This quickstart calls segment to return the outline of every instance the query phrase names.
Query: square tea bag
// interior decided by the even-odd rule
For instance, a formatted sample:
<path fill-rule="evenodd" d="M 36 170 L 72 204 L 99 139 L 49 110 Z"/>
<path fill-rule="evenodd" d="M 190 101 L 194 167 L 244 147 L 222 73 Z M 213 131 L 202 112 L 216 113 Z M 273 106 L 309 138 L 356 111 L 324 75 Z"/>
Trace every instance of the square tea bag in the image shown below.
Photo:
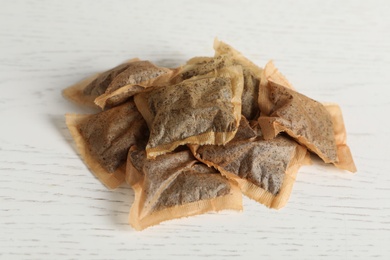
<path fill-rule="evenodd" d="M 340 138 L 336 143 L 336 134 L 335 130 L 342 131 L 341 135 L 346 136 L 345 130 L 341 115 L 341 111 L 336 112 L 339 119 L 335 120 L 324 105 L 308 97 L 293 90 L 288 82 L 279 73 L 270 61 L 265 68 L 261 85 L 259 99 L 259 104 L 261 111 L 261 115 L 258 120 L 260 126 L 265 139 L 272 139 L 281 132 L 285 132 L 320 157 L 326 163 L 332 163 L 338 167 L 352 172 L 356 171 L 351 154 L 344 138 L 342 142 Z M 338 155 L 344 154 L 339 159 Z M 343 148 L 343 152 L 339 151 Z"/>
<path fill-rule="evenodd" d="M 242 192 L 247 196 L 268 207 L 279 209 L 285 205 L 289 199 L 298 169 L 304 164 L 309 164 L 310 160 L 306 149 L 294 141 L 282 136 L 279 136 L 271 140 L 264 140 L 259 137 L 254 140 L 251 136 L 250 139 L 245 139 L 240 136 L 236 137 L 224 146 L 202 145 L 189 145 L 196 158 L 202 162 L 219 170 L 225 176 L 229 179 L 236 181 Z M 241 124 L 240 128 L 246 129 L 246 124 Z"/>
<path fill-rule="evenodd" d="M 132 147 L 129 152 L 128 159 L 126 180 L 132 186 L 135 192 L 135 200 L 130 211 L 129 222 L 135 229 L 140 230 L 167 220 L 201 214 L 210 211 L 218 211 L 226 209 L 237 210 L 242 210 L 242 195 L 238 188 L 215 170 L 200 163 L 193 157 L 190 151 L 186 150 L 167 154 L 159 156 L 155 159 L 147 159 L 145 151 Z"/>
<path fill-rule="evenodd" d="M 125 173 L 125 163 L 130 146 L 142 142 L 146 142 L 148 135 L 147 125 L 141 115 L 137 110 L 132 100 L 117 107 L 96 114 L 86 115 L 66 114 L 66 122 L 68 127 L 76 144 L 78 151 L 86 164 L 99 180 L 109 188 L 113 189 L 117 187 L 124 181 Z"/>
<path fill-rule="evenodd" d="M 167 68 L 159 67 L 148 61 L 136 61 L 131 63 L 128 67 L 114 78 L 107 88 L 104 94 L 101 95 L 95 99 L 95 103 L 102 108 L 112 107 L 122 103 L 134 95 L 141 92 L 150 87 L 155 86 L 162 86 L 167 85 L 170 79 L 176 70 L 172 70 Z"/>
<path fill-rule="evenodd" d="M 233 138 L 237 130 L 241 116 L 241 97 L 243 86 L 243 79 L 241 66 L 232 66 L 204 75 L 194 77 L 177 84 L 158 88 L 136 95 L 134 100 L 139 110 L 145 119 L 150 129 L 150 136 L 146 150 L 148 158 L 152 158 L 159 155 L 173 150 L 180 145 L 189 144 L 214 144 L 218 145 L 225 144 Z"/>
<path fill-rule="evenodd" d="M 137 57 L 126 62 L 111 69 L 101 73 L 97 73 L 79 82 L 63 90 L 63 96 L 68 99 L 76 103 L 81 105 L 85 105 L 91 107 L 97 107 L 94 101 L 97 97 L 103 94 L 114 79 L 118 75 L 124 71 L 135 62 L 140 61 Z"/>

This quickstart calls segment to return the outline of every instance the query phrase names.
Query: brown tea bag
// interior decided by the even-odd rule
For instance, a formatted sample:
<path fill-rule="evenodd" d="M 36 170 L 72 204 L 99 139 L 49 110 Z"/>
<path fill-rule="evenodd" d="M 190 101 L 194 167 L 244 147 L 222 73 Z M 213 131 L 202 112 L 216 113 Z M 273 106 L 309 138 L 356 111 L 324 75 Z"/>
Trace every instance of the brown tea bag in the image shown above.
<path fill-rule="evenodd" d="M 130 211 L 129 222 L 135 229 L 140 230 L 167 220 L 201 214 L 211 211 L 218 211 L 227 209 L 238 210 L 242 210 L 242 195 L 238 188 L 228 180 L 213 169 L 196 161 L 190 151 L 186 150 L 159 156 L 155 159 L 147 159 L 145 152 L 132 147 L 129 152 L 127 167 L 127 181 L 133 188 L 135 192 L 135 200 Z"/>
<path fill-rule="evenodd" d="M 237 182 L 243 194 L 268 207 L 278 209 L 284 206 L 289 199 L 298 169 L 304 164 L 309 164 L 310 160 L 306 149 L 298 144 L 294 141 L 282 136 L 279 136 L 271 140 L 263 140 L 259 138 L 253 141 L 234 140 L 223 146 L 218 146 L 206 145 L 202 146 L 196 145 L 189 145 L 196 158 L 202 162 L 219 170 L 226 177 Z"/>
<path fill-rule="evenodd" d="M 341 127 L 332 125 L 335 121 L 324 105 L 297 92 L 291 89 L 291 85 L 274 69 L 269 69 L 274 67 L 271 61 L 265 68 L 261 85 L 259 99 L 259 104 L 262 114 L 258 120 L 262 130 L 265 139 L 272 139 L 281 132 L 285 132 L 311 151 L 315 153 L 326 163 L 333 163 L 338 167 L 352 172 L 356 171 L 351 154 L 346 152 L 347 147 L 345 143 L 336 143 L 335 134 L 335 129 Z M 342 158 L 338 158 L 339 149 L 344 149 Z M 269 76 L 271 71 L 276 72 Z M 337 121 L 338 125 L 341 122 Z"/>
<path fill-rule="evenodd" d="M 193 77 L 207 74 L 214 71 L 219 70 L 225 67 L 232 66 L 234 61 L 227 55 L 221 55 L 216 57 L 195 57 L 190 59 L 178 72 L 171 80 L 171 84 L 176 84 Z"/>
<path fill-rule="evenodd" d="M 148 138 L 148 131 L 147 126 L 141 115 L 137 110 L 133 101 L 130 101 L 121 105 L 97 114 L 87 115 L 66 114 L 66 122 L 76 144 L 78 150 L 85 163 L 100 181 L 110 188 L 113 189 L 120 185 L 124 180 L 125 174 L 125 163 L 130 146 Z"/>
<path fill-rule="evenodd" d="M 338 162 L 334 163 L 336 167 L 342 169 L 347 170 L 351 172 L 356 172 L 357 170 L 349 147 L 346 142 L 347 136 L 341 109 L 337 104 L 328 103 L 324 103 L 324 106 L 331 116 L 333 124 L 333 128 L 337 150 Z"/>
<path fill-rule="evenodd" d="M 162 86 L 167 85 L 175 71 L 167 68 L 159 67 L 148 61 L 137 61 L 132 63 L 121 73 L 116 77 L 113 80 L 108 87 L 104 94 L 101 95 L 95 99 L 95 103 L 101 108 L 112 107 L 124 102 L 132 96 L 143 91 L 147 88 L 153 86 Z"/>
<path fill-rule="evenodd" d="M 134 62 L 138 62 L 140 60 L 138 58 L 134 58 L 122 64 L 102 73 L 97 73 L 63 90 L 63 96 L 68 99 L 78 104 L 84 105 L 92 107 L 97 107 L 94 101 L 97 97 L 104 93 L 109 85 L 117 75 L 124 71 Z"/>
<path fill-rule="evenodd" d="M 229 45 L 217 39 L 214 40 L 215 57 L 226 56 L 232 60 L 232 65 L 240 65 L 243 67 L 244 81 L 244 85 L 242 97 L 242 114 L 249 120 L 256 119 L 259 115 L 259 108 L 257 98 L 258 97 L 260 80 L 262 72 L 262 69 L 253 63 L 239 52 Z"/>
<path fill-rule="evenodd" d="M 156 156 L 173 150 L 180 145 L 189 144 L 214 144 L 218 145 L 226 143 L 232 139 L 236 133 L 241 116 L 241 99 L 243 83 L 242 71 L 241 66 L 230 66 L 206 75 L 198 76 L 189 79 L 177 84 L 154 89 L 148 92 L 141 93 L 135 96 L 135 102 L 139 110 L 145 119 L 150 129 L 150 136 L 146 150 L 148 158 L 152 158 Z"/>

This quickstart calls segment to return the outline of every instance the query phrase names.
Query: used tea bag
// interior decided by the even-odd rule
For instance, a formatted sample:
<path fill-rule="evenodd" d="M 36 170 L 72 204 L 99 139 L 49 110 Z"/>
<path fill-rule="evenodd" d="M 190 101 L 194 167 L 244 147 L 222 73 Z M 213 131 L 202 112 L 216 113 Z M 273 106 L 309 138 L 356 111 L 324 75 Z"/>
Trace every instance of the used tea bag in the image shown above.
<path fill-rule="evenodd" d="M 78 150 L 85 163 L 101 182 L 105 184 L 109 188 L 113 189 L 120 185 L 124 180 L 125 174 L 125 164 L 129 147 L 147 138 L 148 130 L 145 122 L 141 115 L 137 110 L 133 100 L 121 105 L 99 113 L 90 115 L 86 115 L 66 114 L 66 122 L 68 127 L 76 144 Z"/>
<path fill-rule="evenodd" d="M 270 62 L 265 68 L 261 85 L 259 99 L 259 105 L 262 113 L 258 121 L 265 139 L 271 139 L 278 135 L 280 132 L 284 132 L 315 153 L 326 163 L 333 163 L 338 167 L 352 172 L 356 171 L 351 154 L 345 152 L 350 149 L 344 143 L 336 143 L 335 134 L 335 129 L 341 128 L 333 123 L 344 124 L 340 120 L 336 122 L 328 111 L 324 105 L 293 90 L 288 82 L 284 82 L 283 77 L 278 75 L 277 71 L 270 76 L 271 71 L 275 72 L 275 70 L 266 68 L 269 66 L 270 68 L 275 67 Z M 340 146 L 344 150 L 342 159 L 338 157 Z M 343 133 L 345 136 L 345 127 Z"/>
<path fill-rule="evenodd" d="M 213 144 L 218 145 L 225 144 L 233 138 L 237 131 L 241 115 L 241 99 L 243 84 L 242 70 L 240 66 L 230 66 L 206 75 L 193 77 L 178 84 L 158 88 L 136 95 L 134 100 L 139 110 L 145 119 L 150 129 L 150 136 L 146 150 L 149 159 L 173 150 L 180 145 L 189 144 Z"/>
<path fill-rule="evenodd" d="M 113 79 L 104 94 L 101 95 L 95 99 L 95 103 L 102 108 L 115 106 L 125 101 L 135 94 L 143 91 L 147 88 L 153 86 L 162 86 L 167 84 L 175 71 L 170 69 L 157 66 L 148 61 L 138 61 L 130 63 L 128 67 Z"/>
<path fill-rule="evenodd" d="M 241 65 L 243 68 L 244 80 L 244 84 L 242 98 L 242 114 L 249 120 L 256 119 L 259 115 L 259 108 L 257 98 L 258 97 L 260 80 L 262 72 L 262 69 L 260 68 L 245 57 L 231 46 L 217 39 L 214 40 L 215 58 L 222 57 L 226 57 L 225 59 L 231 60 L 231 63 L 235 65 Z"/>
<path fill-rule="evenodd" d="M 102 73 L 98 73 L 79 82 L 74 85 L 67 88 L 63 90 L 63 96 L 74 102 L 82 105 L 86 105 L 92 107 L 96 107 L 94 100 L 99 96 L 105 92 L 108 87 L 115 77 L 124 71 L 133 63 L 139 61 L 139 59 L 135 58 L 120 65 Z"/>
<path fill-rule="evenodd" d="M 129 222 L 135 229 L 140 230 L 167 220 L 201 214 L 211 211 L 218 211 L 227 209 L 236 210 L 242 210 L 242 195 L 238 188 L 228 180 L 213 169 L 195 160 L 190 151 L 186 150 L 159 156 L 155 159 L 147 159 L 145 151 L 132 147 L 129 152 L 127 167 L 127 181 L 133 188 L 135 192 L 135 200 L 130 211 Z"/>
<path fill-rule="evenodd" d="M 187 61 L 187 62 L 178 72 L 171 80 L 171 84 L 176 84 L 193 77 L 207 74 L 214 71 L 219 70 L 225 67 L 232 66 L 234 61 L 227 55 L 221 55 L 216 57 L 195 57 Z"/>
<path fill-rule="evenodd" d="M 294 141 L 282 136 L 279 136 L 271 140 L 265 140 L 258 138 L 253 141 L 234 139 L 224 146 L 218 146 L 206 145 L 202 146 L 196 145 L 189 145 L 196 158 L 202 162 L 219 170 L 226 177 L 237 182 L 243 194 L 268 207 L 278 209 L 284 206 L 289 199 L 298 169 L 304 164 L 309 164 L 310 158 L 307 154 L 307 150 Z"/>

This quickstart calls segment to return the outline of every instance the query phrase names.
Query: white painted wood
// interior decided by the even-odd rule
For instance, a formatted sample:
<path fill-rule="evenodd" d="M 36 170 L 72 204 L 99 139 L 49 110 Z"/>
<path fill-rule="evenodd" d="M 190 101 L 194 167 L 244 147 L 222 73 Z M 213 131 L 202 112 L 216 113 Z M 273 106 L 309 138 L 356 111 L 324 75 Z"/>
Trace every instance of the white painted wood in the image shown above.
<path fill-rule="evenodd" d="M 390 3 L 386 1 L 218 1 L 32 1 L 1 1 L 0 13 L 0 259 L 260 259 L 390 259 L 390 169 L 389 165 L 390 125 L 389 121 L 390 103 Z M 138 57 L 168 66 L 175 66 L 196 55 L 213 55 L 212 43 L 215 36 L 231 44 L 259 65 L 263 65 L 271 58 L 299 91 L 317 100 L 338 102 L 342 107 L 348 134 L 348 140 L 356 161 L 358 173 L 353 175 L 319 163 L 301 169 L 288 205 L 280 211 L 274 211 L 245 198 L 243 212 L 222 212 L 166 222 L 141 232 L 134 231 L 127 223 L 127 215 L 134 196 L 132 190 L 124 186 L 113 192 L 108 191 L 92 176 L 78 156 L 64 123 L 64 112 L 89 112 L 64 100 L 60 95 L 61 89 L 92 73 L 109 68 L 129 58 Z"/>

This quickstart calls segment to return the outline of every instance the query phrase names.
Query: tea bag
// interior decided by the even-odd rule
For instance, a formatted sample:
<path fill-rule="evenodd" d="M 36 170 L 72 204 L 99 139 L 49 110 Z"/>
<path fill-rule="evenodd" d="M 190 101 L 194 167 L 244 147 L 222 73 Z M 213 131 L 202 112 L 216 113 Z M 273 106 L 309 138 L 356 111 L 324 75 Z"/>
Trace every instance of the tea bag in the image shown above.
<path fill-rule="evenodd" d="M 193 77 L 207 74 L 214 71 L 219 70 L 225 67 L 232 66 L 234 61 L 227 55 L 221 55 L 216 57 L 195 57 L 190 59 L 178 72 L 171 80 L 171 84 L 176 84 Z"/>
<path fill-rule="evenodd" d="M 262 114 L 258 120 L 265 139 L 272 139 L 281 132 L 285 132 L 320 157 L 326 163 L 332 163 L 339 167 L 353 172 L 356 171 L 350 151 L 349 156 L 344 152 L 345 156 L 338 158 L 338 150 L 340 146 L 343 150 L 348 149 L 345 142 L 341 144 L 336 143 L 335 134 L 335 128 L 339 128 L 339 126 L 334 126 L 334 121 L 338 124 L 342 123 L 342 120 L 337 121 L 333 120 L 330 114 L 324 105 L 293 90 L 288 82 L 283 79 L 276 70 L 266 68 L 269 67 L 274 67 L 272 63 L 268 63 L 264 71 L 259 98 L 259 104 Z M 270 75 L 270 71 L 277 72 Z M 345 136 L 345 127 L 343 132 Z"/>
<path fill-rule="evenodd" d="M 351 172 L 356 172 L 357 170 L 349 147 L 346 142 L 347 136 L 341 109 L 337 104 L 329 103 L 324 103 L 325 108 L 331 116 L 333 124 L 333 128 L 337 149 L 338 162 L 334 163 L 336 167 L 342 169 L 347 170 Z"/>
<path fill-rule="evenodd" d="M 149 159 L 173 150 L 180 145 L 189 144 L 214 144 L 219 145 L 224 144 L 231 140 L 236 134 L 241 116 L 241 99 L 243 84 L 242 70 L 240 66 L 230 66 L 206 75 L 193 77 L 178 84 L 158 88 L 136 95 L 134 100 L 139 110 L 145 119 L 150 129 L 150 136 L 146 150 Z"/>
<path fill-rule="evenodd" d="M 214 40 L 215 57 L 217 58 L 222 56 L 224 57 L 228 56 L 225 59 L 231 60 L 232 64 L 236 65 L 240 65 L 243 67 L 244 81 L 244 85 L 242 97 L 242 114 L 249 120 L 256 119 L 259 115 L 259 109 L 257 97 L 258 97 L 260 80 L 262 72 L 262 69 L 253 63 L 236 50 L 231 46 L 217 39 Z"/>
<path fill-rule="evenodd" d="M 139 150 L 134 146 L 129 151 L 127 167 L 127 181 L 133 188 L 135 192 L 135 200 L 130 211 L 129 222 L 135 229 L 140 230 L 159 223 L 163 221 L 205 213 L 211 211 L 218 211 L 227 209 L 238 210 L 242 210 L 242 197 L 241 193 L 237 187 L 213 169 L 195 160 L 190 151 L 186 150 L 159 156 L 155 159 L 147 159 L 144 150 Z"/>
<path fill-rule="evenodd" d="M 101 108 L 112 107 L 124 102 L 135 94 L 143 91 L 147 88 L 153 86 L 160 86 L 167 85 L 170 79 L 176 70 L 172 70 L 167 68 L 159 67 L 148 61 L 136 61 L 131 63 L 128 67 L 114 78 L 107 88 L 104 94 L 101 95 L 95 99 L 95 103 Z"/>
<path fill-rule="evenodd" d="M 306 149 L 294 141 L 282 136 L 279 136 L 271 140 L 265 140 L 258 138 L 253 141 L 234 139 L 224 146 L 218 146 L 206 145 L 202 146 L 196 145 L 190 145 L 191 150 L 197 159 L 204 163 L 217 169 L 225 176 L 229 179 L 236 181 L 243 194 L 268 207 L 278 209 L 284 206 L 289 199 L 298 169 L 304 164 L 310 164 L 310 159 Z"/>
<path fill-rule="evenodd" d="M 137 57 L 122 64 L 102 73 L 97 73 L 63 90 L 63 96 L 72 101 L 79 104 L 88 106 L 92 107 L 96 107 L 94 100 L 99 96 L 105 92 L 108 87 L 115 77 L 125 70 L 133 63 L 140 61 Z"/>
<path fill-rule="evenodd" d="M 66 122 L 68 127 L 76 144 L 78 150 L 85 163 L 100 181 L 110 188 L 113 189 L 120 185 L 124 180 L 125 174 L 125 163 L 130 146 L 148 138 L 148 130 L 145 122 L 141 115 L 137 110 L 133 100 L 121 105 L 99 113 L 90 115 L 86 115 L 66 114 Z"/>

